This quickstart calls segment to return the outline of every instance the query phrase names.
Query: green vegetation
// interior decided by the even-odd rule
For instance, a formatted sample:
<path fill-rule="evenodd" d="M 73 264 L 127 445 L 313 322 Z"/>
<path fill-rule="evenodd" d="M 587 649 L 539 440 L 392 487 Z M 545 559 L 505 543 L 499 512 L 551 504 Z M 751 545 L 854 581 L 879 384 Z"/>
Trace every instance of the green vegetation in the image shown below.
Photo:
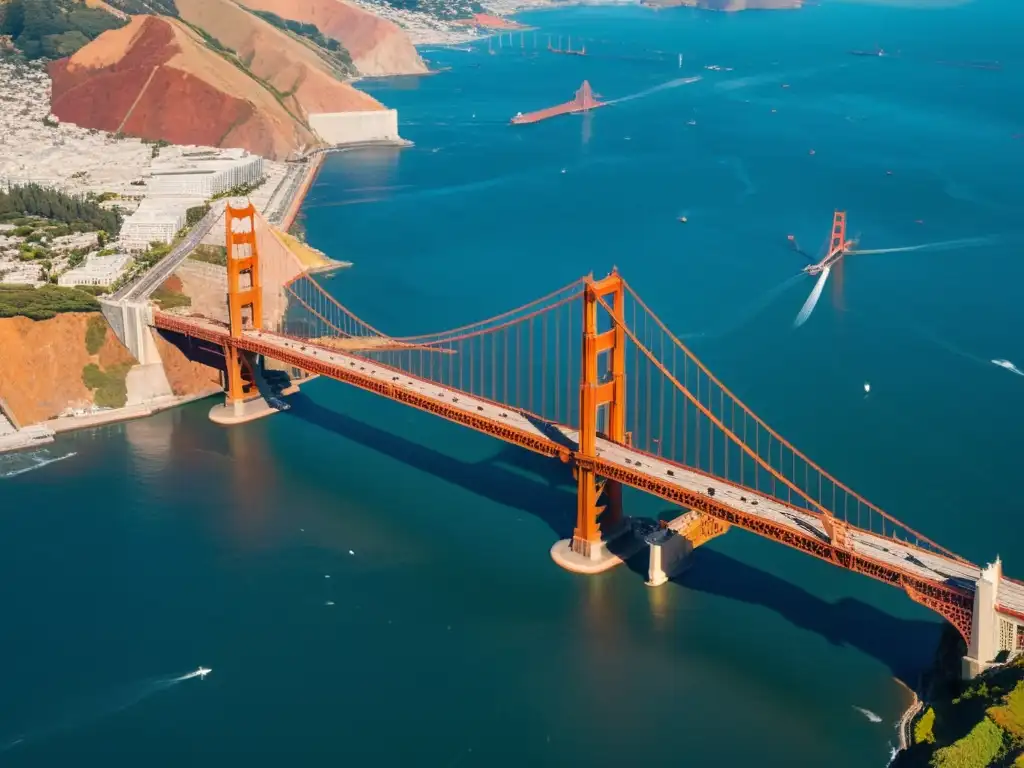
<path fill-rule="evenodd" d="M 155 241 L 150 244 L 150 248 L 144 253 L 135 256 L 133 261 L 142 266 L 147 270 L 151 268 L 168 255 L 173 248 L 173 244 L 161 243 L 163 242 Z"/>
<path fill-rule="evenodd" d="M 345 75 L 356 75 L 357 71 L 349 52 L 340 41 L 323 34 L 315 25 L 283 18 L 271 12 L 254 10 L 251 12 L 276 27 L 308 40 L 322 50 L 336 67 L 340 69 Z"/>
<path fill-rule="evenodd" d="M 249 195 L 257 189 L 266 181 L 266 176 L 254 182 L 247 184 L 238 185 L 215 195 L 210 199 L 215 200 L 231 197 L 244 197 Z"/>
<path fill-rule="evenodd" d="M 1019 658 L 1010 664 L 990 670 L 972 681 L 948 680 L 933 687 L 933 701 L 916 722 L 913 729 L 913 745 L 898 757 L 895 765 L 899 768 L 1004 768 L 1024 765 L 1024 658 Z"/>
<path fill-rule="evenodd" d="M 116 234 L 120 230 L 122 218 L 118 212 L 107 210 L 83 197 L 70 195 L 34 184 L 12 187 L 6 192 L 0 192 L 0 220 L 18 224 L 24 220 L 23 226 L 34 226 L 34 222 L 25 217 L 41 217 L 69 224 L 69 231 L 64 233 L 100 230 Z"/>
<path fill-rule="evenodd" d="M 95 355 L 99 353 L 105 341 L 108 326 L 105 318 L 101 315 L 96 315 L 89 318 L 86 329 L 85 341 L 87 352 L 91 355 Z"/>
<path fill-rule="evenodd" d="M 204 204 L 204 205 L 188 208 L 186 212 L 186 227 L 190 228 L 196 225 L 210 210 L 209 204 Z"/>
<path fill-rule="evenodd" d="M 394 8 L 420 12 L 442 20 L 468 19 L 475 13 L 485 13 L 485 8 L 474 0 L 416 0 L 378 0 Z"/>
<path fill-rule="evenodd" d="M 168 310 L 180 307 L 186 307 L 191 306 L 192 302 L 191 298 L 179 291 L 174 290 L 161 286 L 154 291 L 151 297 L 152 300 L 159 305 L 161 309 Z"/>
<path fill-rule="evenodd" d="M 0 35 L 10 35 L 26 59 L 32 60 L 42 58 L 56 59 L 71 55 L 104 32 L 122 26 L 126 23 L 103 10 L 90 8 L 75 0 L 8 0 L 0 6 Z"/>
<path fill-rule="evenodd" d="M 1003 749 L 1004 732 L 986 716 L 964 737 L 950 745 L 936 751 L 930 763 L 935 768 L 985 768 L 991 765 Z"/>
<path fill-rule="evenodd" d="M 108 4 L 126 13 L 136 14 L 170 15 L 168 16 L 178 17 L 179 13 L 174 0 L 107 0 Z"/>
<path fill-rule="evenodd" d="M 126 376 L 133 364 L 124 363 L 111 366 L 105 370 L 93 363 L 85 365 L 82 371 L 82 381 L 87 388 L 94 391 L 94 401 L 96 405 L 102 407 L 117 408 L 124 407 L 127 401 Z"/>
<path fill-rule="evenodd" d="M 933 708 L 929 707 L 914 725 L 913 734 L 914 744 L 932 744 L 935 740 L 934 734 L 935 712 Z"/>
<path fill-rule="evenodd" d="M 217 246 L 200 244 L 190 253 L 188 258 L 198 261 L 226 267 L 227 261 L 227 251 L 226 246 Z"/>
<path fill-rule="evenodd" d="M 93 296 L 77 289 L 48 285 L 37 288 L 18 285 L 0 285 L 0 317 L 24 316 L 33 320 L 44 320 L 54 317 L 58 314 L 70 312 L 93 312 L 99 310 L 99 304 Z"/>

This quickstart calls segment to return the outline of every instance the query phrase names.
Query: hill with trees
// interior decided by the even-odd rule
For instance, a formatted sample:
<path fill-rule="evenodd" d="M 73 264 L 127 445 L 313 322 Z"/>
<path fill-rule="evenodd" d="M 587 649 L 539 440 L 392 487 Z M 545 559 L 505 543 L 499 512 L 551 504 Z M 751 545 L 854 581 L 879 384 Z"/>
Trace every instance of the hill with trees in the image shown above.
<path fill-rule="evenodd" d="M 30 60 L 45 58 L 56 59 L 71 55 L 104 32 L 124 25 L 125 21 L 104 10 L 91 8 L 79 0 L 8 0 L 0 5 L 0 35 L 9 35 L 24 57 Z"/>

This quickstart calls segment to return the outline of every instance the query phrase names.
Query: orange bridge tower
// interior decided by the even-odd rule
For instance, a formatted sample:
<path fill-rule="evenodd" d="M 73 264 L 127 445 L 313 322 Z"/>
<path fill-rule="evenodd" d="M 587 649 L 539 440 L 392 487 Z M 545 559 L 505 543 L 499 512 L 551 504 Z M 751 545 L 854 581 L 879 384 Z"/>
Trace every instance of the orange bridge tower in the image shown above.
<path fill-rule="evenodd" d="M 243 331 L 262 328 L 262 292 L 256 236 L 255 208 L 249 200 L 244 207 L 235 207 L 236 201 L 229 199 L 225 212 L 225 224 L 227 255 L 228 307 L 231 340 L 241 338 Z M 254 384 L 255 372 L 251 369 L 249 361 L 234 344 L 228 343 L 224 348 L 226 364 L 226 407 L 241 417 L 245 401 L 259 395 Z"/>
<path fill-rule="evenodd" d="M 595 468 L 597 436 L 621 444 L 628 443 L 629 437 L 626 432 L 625 332 L 624 319 L 625 285 L 617 270 L 599 282 L 588 277 L 583 296 L 583 323 L 579 447 L 575 470 L 578 487 L 576 525 L 566 553 L 552 551 L 556 558 L 567 557 L 576 561 L 570 570 L 599 572 L 620 562 L 607 551 L 608 543 L 623 532 L 622 487 L 617 481 L 597 477 Z"/>

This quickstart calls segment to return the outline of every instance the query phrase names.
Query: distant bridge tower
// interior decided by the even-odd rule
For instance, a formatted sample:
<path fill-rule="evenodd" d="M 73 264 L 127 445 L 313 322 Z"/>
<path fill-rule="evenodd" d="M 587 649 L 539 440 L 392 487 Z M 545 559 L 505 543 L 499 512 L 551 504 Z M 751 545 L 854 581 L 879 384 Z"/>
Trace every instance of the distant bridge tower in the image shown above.
<path fill-rule="evenodd" d="M 577 91 L 574 100 L 578 107 L 584 110 L 588 110 L 601 105 L 594 97 L 589 81 L 585 80 Z"/>
<path fill-rule="evenodd" d="M 843 211 L 835 211 L 834 213 L 831 237 L 828 252 L 830 254 L 838 250 L 844 250 L 847 244 L 846 237 L 846 213 Z"/>
<path fill-rule="evenodd" d="M 249 200 L 240 208 L 237 200 L 229 200 L 225 212 L 229 322 L 232 339 L 240 338 L 245 330 L 262 328 L 262 292 L 256 236 L 255 208 Z M 253 371 L 245 371 L 249 364 L 238 348 L 228 344 L 225 349 L 227 384 L 226 389 L 227 403 L 237 414 L 241 414 L 243 402 L 257 394 L 251 379 Z M 245 372 L 249 374 L 250 380 L 246 380 Z"/>
<path fill-rule="evenodd" d="M 617 481 L 598 478 L 591 460 L 596 458 L 596 440 L 599 432 L 608 439 L 619 444 L 627 444 L 625 383 L 624 283 L 617 270 L 599 282 L 588 279 L 584 292 L 583 311 L 582 378 L 580 396 L 579 452 L 583 458 L 577 461 L 578 502 L 576 523 L 571 544 L 572 551 L 588 559 L 597 560 L 605 556 L 606 542 L 621 532 L 622 516 L 622 487 Z M 599 300 L 607 297 L 612 316 L 611 330 L 598 333 Z"/>

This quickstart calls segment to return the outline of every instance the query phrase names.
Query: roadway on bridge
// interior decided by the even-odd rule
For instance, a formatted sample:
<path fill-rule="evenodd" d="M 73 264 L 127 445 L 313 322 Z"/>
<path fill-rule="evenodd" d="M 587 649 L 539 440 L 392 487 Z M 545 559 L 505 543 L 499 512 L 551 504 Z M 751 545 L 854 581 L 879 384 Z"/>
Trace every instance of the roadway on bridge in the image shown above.
<path fill-rule="evenodd" d="M 578 433 L 561 425 L 543 423 L 510 408 L 385 367 L 369 359 L 342 353 L 268 332 L 246 330 L 242 345 L 248 340 L 288 352 L 287 357 L 357 371 L 360 377 L 414 393 L 418 396 L 533 436 L 555 448 L 561 446 L 576 450 Z M 801 537 L 811 536 L 826 544 L 830 541 L 819 516 L 783 503 L 774 498 L 630 448 L 599 438 L 597 442 L 597 458 L 626 470 L 637 471 L 695 495 L 708 495 L 708 489 L 713 487 L 715 500 L 743 513 L 784 528 Z M 981 569 L 971 564 L 954 560 L 914 546 L 877 535 L 851 526 L 849 534 L 850 550 L 860 557 L 915 576 L 920 579 L 973 593 Z M 175 317 L 170 323 L 162 320 L 166 315 L 157 312 L 157 325 L 174 329 L 173 321 L 194 326 L 193 333 L 212 341 L 223 341 L 228 332 L 225 326 L 209 320 L 192 317 Z M 1003 578 L 996 598 L 1000 606 L 1024 614 L 1024 585 Z"/>
<path fill-rule="evenodd" d="M 167 255 L 151 269 L 134 282 L 117 291 L 111 298 L 115 301 L 142 301 L 148 298 L 180 265 L 210 231 L 224 212 L 226 200 L 213 202 L 209 211 Z"/>

